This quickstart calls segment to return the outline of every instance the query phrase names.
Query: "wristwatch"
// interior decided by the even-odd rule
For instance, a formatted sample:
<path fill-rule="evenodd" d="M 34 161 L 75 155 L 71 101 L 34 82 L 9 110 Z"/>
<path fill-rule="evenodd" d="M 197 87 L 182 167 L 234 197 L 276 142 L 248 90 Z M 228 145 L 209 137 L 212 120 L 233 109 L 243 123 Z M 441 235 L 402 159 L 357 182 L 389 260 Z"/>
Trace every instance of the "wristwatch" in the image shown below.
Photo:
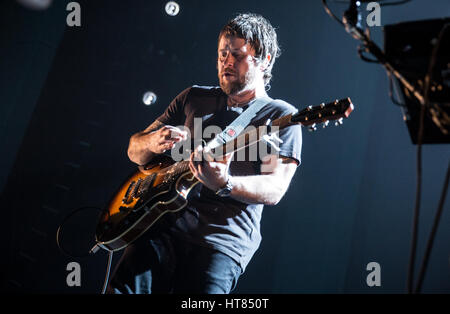
<path fill-rule="evenodd" d="M 223 187 L 216 191 L 216 195 L 220 196 L 221 197 L 228 197 L 231 193 L 233 186 L 229 177 L 228 180 L 224 187 Z"/>

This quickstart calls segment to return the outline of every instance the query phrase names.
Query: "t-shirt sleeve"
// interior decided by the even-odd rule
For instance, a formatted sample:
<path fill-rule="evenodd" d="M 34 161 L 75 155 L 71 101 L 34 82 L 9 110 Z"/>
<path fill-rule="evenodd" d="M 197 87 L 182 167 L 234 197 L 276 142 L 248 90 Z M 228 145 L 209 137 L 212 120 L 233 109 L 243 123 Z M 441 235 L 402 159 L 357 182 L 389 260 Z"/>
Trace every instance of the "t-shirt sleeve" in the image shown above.
<path fill-rule="evenodd" d="M 297 165 L 301 164 L 302 137 L 302 126 L 299 124 L 286 127 L 280 130 L 278 136 L 282 141 L 278 146 L 280 150 L 278 153 L 278 155 L 285 157 L 291 158 L 297 161 Z M 275 118 L 297 113 L 298 111 L 295 107 L 285 102 L 279 100 L 275 100 L 274 103 L 278 106 L 279 110 L 276 115 Z"/>
<path fill-rule="evenodd" d="M 158 121 L 166 125 L 178 126 L 183 124 L 185 119 L 185 114 L 184 110 L 185 104 L 191 88 L 187 88 L 174 98 L 162 115 L 157 118 Z"/>
<path fill-rule="evenodd" d="M 281 156 L 288 157 L 296 160 L 298 165 L 302 164 L 301 163 L 302 135 L 302 129 L 301 125 L 293 125 L 282 129 L 279 133 L 279 137 L 283 142 L 279 144 L 280 151 L 277 153 Z"/>

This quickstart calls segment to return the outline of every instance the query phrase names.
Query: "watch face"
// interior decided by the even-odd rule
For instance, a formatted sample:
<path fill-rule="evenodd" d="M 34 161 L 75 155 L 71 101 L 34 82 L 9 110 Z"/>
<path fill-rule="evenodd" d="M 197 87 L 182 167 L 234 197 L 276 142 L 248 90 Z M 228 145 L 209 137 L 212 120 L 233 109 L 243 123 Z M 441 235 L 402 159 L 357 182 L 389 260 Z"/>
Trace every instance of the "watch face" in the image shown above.
<path fill-rule="evenodd" d="M 219 196 L 224 197 L 229 196 L 231 194 L 231 190 L 228 188 L 226 188 L 224 189 L 219 192 Z"/>
<path fill-rule="evenodd" d="M 221 197 L 225 197 L 230 195 L 231 193 L 231 188 L 227 187 L 225 187 L 216 192 L 217 195 Z"/>
<path fill-rule="evenodd" d="M 222 188 L 217 191 L 216 194 L 217 195 L 221 197 L 226 197 L 230 195 L 233 187 L 229 180 L 224 188 Z"/>

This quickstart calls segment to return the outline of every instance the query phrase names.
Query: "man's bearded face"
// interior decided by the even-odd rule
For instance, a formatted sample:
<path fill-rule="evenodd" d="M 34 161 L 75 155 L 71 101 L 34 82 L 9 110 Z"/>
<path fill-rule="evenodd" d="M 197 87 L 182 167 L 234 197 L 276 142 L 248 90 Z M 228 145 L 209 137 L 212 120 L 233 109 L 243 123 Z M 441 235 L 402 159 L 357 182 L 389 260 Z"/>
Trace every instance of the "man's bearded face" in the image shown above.
<path fill-rule="evenodd" d="M 227 95 L 235 95 L 245 90 L 253 88 L 256 75 L 258 69 L 254 49 L 241 38 L 226 36 L 222 36 L 219 42 L 217 65 L 219 82 L 222 89 Z"/>

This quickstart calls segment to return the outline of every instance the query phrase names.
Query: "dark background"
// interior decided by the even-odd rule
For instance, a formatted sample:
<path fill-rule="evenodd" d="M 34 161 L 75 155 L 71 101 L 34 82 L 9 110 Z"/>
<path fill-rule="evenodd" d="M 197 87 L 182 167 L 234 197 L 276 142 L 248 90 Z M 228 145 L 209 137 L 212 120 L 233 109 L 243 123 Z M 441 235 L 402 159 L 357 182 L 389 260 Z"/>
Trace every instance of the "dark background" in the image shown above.
<path fill-rule="evenodd" d="M 67 214 L 83 206 L 103 207 L 124 178 L 135 169 L 126 154 L 129 136 L 143 129 L 156 118 L 179 92 L 190 85 L 217 85 L 215 62 L 218 30 L 237 13 L 252 12 L 263 14 L 276 26 L 283 54 L 276 62 L 270 95 L 287 101 L 300 108 L 350 96 L 355 106 L 355 111 L 342 127 L 322 129 L 316 133 L 304 132 L 302 163 L 285 197 L 276 207 L 265 207 L 262 223 L 263 241 L 234 293 L 405 293 L 416 180 L 416 147 L 412 143 L 399 107 L 394 106 L 388 96 L 388 81 L 381 66 L 362 62 L 356 55 L 357 42 L 326 14 L 320 1 L 233 1 L 180 0 L 181 12 L 174 18 L 165 14 L 165 0 L 104 1 L 81 1 L 81 27 L 67 27 L 66 1 L 55 1 L 49 9 L 41 12 L 27 10 L 14 1 L 2 1 L 0 5 L 0 190 L 2 247 L 0 272 L 3 292 L 96 293 L 101 291 L 108 256 L 103 250 L 88 258 L 70 259 L 58 250 L 55 238 L 57 228 Z M 419 235 L 418 257 L 420 261 L 438 202 L 450 153 L 449 145 L 425 145 L 423 151 L 424 172 Z M 425 293 L 444 293 L 450 291 L 450 209 L 447 200 L 423 288 Z M 450 3 L 446 0 L 415 0 L 401 6 L 382 7 L 381 25 L 399 22 L 450 16 Z M 98 213 L 93 208 L 73 217 L 62 234 L 64 247 L 80 255 L 94 246 L 93 234 Z M 81 263 L 82 287 L 68 287 L 66 265 L 73 261 Z M 381 266 L 381 287 L 368 287 L 366 264 L 377 261 Z M 146 107 L 142 102 L 142 95 L 150 89 L 159 96 L 156 104 Z M 382 47 L 382 27 L 372 27 L 373 38 Z M 341 15 L 348 5 L 329 2 L 336 14 Z"/>

